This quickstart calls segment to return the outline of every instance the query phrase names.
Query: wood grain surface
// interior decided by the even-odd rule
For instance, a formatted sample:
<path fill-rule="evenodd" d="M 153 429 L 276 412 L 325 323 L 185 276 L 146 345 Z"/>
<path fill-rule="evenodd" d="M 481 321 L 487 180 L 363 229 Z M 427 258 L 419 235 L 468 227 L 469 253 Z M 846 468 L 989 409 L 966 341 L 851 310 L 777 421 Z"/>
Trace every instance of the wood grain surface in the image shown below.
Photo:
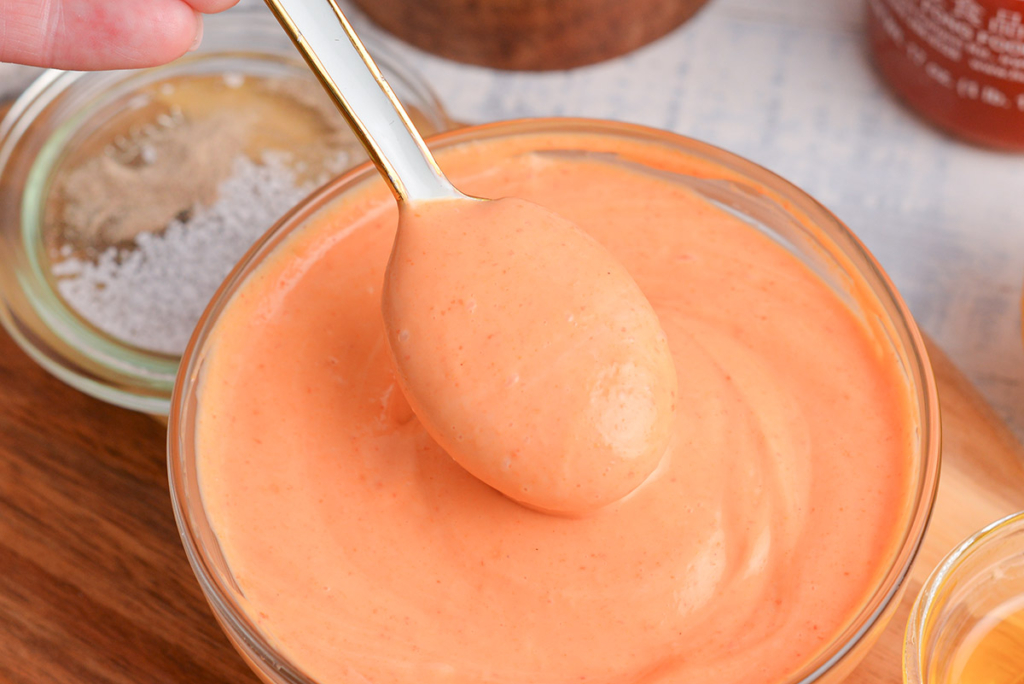
<path fill-rule="evenodd" d="M 0 681 L 4 684 L 189 684 L 241 683 L 257 681 L 233 650 L 215 622 L 187 562 L 174 521 L 167 487 L 164 426 L 147 416 L 112 407 L 81 394 L 48 375 L 18 349 L 7 335 L 0 331 Z"/>
<path fill-rule="evenodd" d="M 100 403 L 63 385 L 31 362 L 5 334 L 0 333 L 0 682 L 7 684 L 251 683 L 256 681 L 221 633 L 198 588 L 181 547 L 170 506 L 166 476 L 164 427 L 153 419 Z M 907 610 L 924 577 L 946 551 L 975 529 L 1024 505 L 1024 455 L 1019 445 L 969 384 L 938 349 L 932 358 L 940 380 L 945 436 L 944 472 L 936 513 L 904 603 L 889 629 L 850 681 L 898 683 L 900 647 Z"/>

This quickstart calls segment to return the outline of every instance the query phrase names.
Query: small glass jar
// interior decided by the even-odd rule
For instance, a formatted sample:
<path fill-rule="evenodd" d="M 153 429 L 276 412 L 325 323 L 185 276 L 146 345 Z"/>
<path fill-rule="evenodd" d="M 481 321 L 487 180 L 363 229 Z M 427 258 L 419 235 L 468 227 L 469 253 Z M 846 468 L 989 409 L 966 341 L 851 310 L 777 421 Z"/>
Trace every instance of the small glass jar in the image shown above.
<path fill-rule="evenodd" d="M 44 243 L 44 220 L 55 177 L 66 161 L 97 145 L 96 134 L 111 117 L 122 116 L 136 106 L 139 92 L 170 80 L 223 75 L 230 83 L 250 77 L 315 81 L 288 38 L 266 7 L 247 5 L 205 18 L 204 40 L 198 50 L 170 64 L 143 70 L 81 73 L 51 70 L 42 74 L 13 105 L 0 127 L 0 321 L 22 349 L 52 374 L 76 388 L 118 406 L 166 417 L 180 355 L 147 348 L 113 335 L 89 321 L 59 293 L 51 250 Z M 373 45 L 369 46 L 393 88 L 427 132 L 447 129 L 450 124 L 435 96 L 417 75 Z"/>
<path fill-rule="evenodd" d="M 904 684 L 1015 684 L 1024 680 L 1024 511 L 1007 517 L 989 525 L 964 541 L 944 558 L 925 583 L 913 607 L 906 630 L 903 654 Z"/>
<path fill-rule="evenodd" d="M 762 232 L 785 245 L 845 301 L 877 326 L 880 344 L 890 345 L 910 388 L 910 409 L 917 423 L 906 510 L 895 555 L 848 624 L 823 651 L 784 684 L 834 683 L 843 680 L 874 644 L 898 606 L 906 586 L 905 581 L 930 516 L 938 482 L 940 430 L 936 387 L 923 340 L 903 302 L 877 263 L 843 224 L 801 190 L 750 162 L 712 146 L 663 131 L 614 122 L 576 119 L 533 119 L 470 127 L 435 136 L 428 142 L 443 162 L 447 151 L 480 149 L 487 141 L 524 137 L 517 151 L 547 151 L 554 144 L 558 153 L 610 153 L 671 176 L 714 204 L 725 207 Z M 234 645 L 262 680 L 270 684 L 316 684 L 277 647 L 248 612 L 248 602 L 234 580 L 203 506 L 195 449 L 198 390 L 210 346 L 210 337 L 219 317 L 245 282 L 274 250 L 307 224 L 374 182 L 379 196 L 389 196 L 373 167 L 363 165 L 319 190 L 285 217 L 236 268 L 204 314 L 184 356 L 170 416 L 168 466 L 173 508 L 188 558 L 215 615 Z M 626 149 L 656 150 L 657 163 L 639 154 L 635 160 Z M 569 142 L 575 133 L 581 142 Z"/>

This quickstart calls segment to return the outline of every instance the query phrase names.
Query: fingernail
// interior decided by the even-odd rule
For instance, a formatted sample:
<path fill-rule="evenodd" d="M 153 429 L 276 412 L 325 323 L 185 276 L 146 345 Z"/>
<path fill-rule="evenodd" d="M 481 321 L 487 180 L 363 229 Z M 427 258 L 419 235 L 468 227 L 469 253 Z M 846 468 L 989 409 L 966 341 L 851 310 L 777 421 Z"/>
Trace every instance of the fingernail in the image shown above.
<path fill-rule="evenodd" d="M 197 50 L 202 42 L 203 34 L 203 19 L 200 13 L 196 12 L 197 27 L 194 39 L 188 51 L 191 52 Z"/>

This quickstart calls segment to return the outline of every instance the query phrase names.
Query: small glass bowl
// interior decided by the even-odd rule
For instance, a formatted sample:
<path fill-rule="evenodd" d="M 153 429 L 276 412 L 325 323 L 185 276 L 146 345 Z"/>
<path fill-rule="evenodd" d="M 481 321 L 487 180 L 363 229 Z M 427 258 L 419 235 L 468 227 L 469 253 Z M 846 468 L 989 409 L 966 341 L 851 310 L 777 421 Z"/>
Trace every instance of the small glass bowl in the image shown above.
<path fill-rule="evenodd" d="M 90 135 L 112 114 L 129 108 L 133 93 L 169 78 L 219 74 L 311 78 L 308 69 L 272 15 L 262 6 L 239 7 L 205 19 L 204 38 L 200 49 L 166 66 L 140 70 L 84 73 L 48 70 L 27 88 L 0 124 L 0 258 L 0 322 L 23 349 L 50 373 L 85 393 L 123 407 L 160 416 L 168 414 L 172 389 L 180 357 L 144 349 L 112 336 L 89 323 L 59 295 L 43 236 L 44 208 L 60 163 L 90 141 Z M 451 125 L 435 96 L 417 75 L 372 44 L 370 48 L 399 98 L 418 115 L 418 121 L 428 131 L 446 130 Z"/>
<path fill-rule="evenodd" d="M 936 386 L 922 338 L 902 300 L 873 257 L 839 220 L 798 188 L 753 163 L 712 146 L 670 133 L 616 122 L 575 119 L 532 119 L 475 126 L 435 136 L 427 141 L 435 152 L 495 139 L 531 136 L 533 148 L 520 144 L 515 151 L 549 150 L 551 135 L 560 154 L 615 152 L 629 163 L 647 164 L 652 170 L 668 172 L 711 201 L 726 208 L 786 246 L 812 269 L 878 332 L 880 344 L 890 345 L 910 388 L 910 409 L 917 421 L 916 448 L 899 543 L 879 582 L 835 640 L 785 684 L 838 682 L 848 674 L 876 640 L 901 601 L 906 577 L 930 517 L 938 480 L 940 429 Z M 389 196 L 373 168 L 364 164 L 325 186 L 292 211 L 252 249 L 223 285 L 203 316 L 184 355 L 175 390 L 169 422 L 168 461 L 172 505 L 189 560 L 215 615 L 234 645 L 262 679 L 271 684 L 315 684 L 279 650 L 248 615 L 246 599 L 233 580 L 203 506 L 198 477 L 195 446 L 198 391 L 212 332 L 222 312 L 251 274 L 288 236 L 353 191 L 378 183 L 381 196 Z M 633 158 L 622 152 L 622 143 L 643 147 L 651 156 Z M 580 141 L 609 140 L 606 150 L 600 143 L 584 142 L 578 148 L 566 141 L 565 134 L 580 134 Z"/>
<path fill-rule="evenodd" d="M 992 625 L 1011 603 L 1016 610 L 1024 610 L 1024 511 L 992 523 L 964 541 L 947 555 L 926 581 L 912 609 L 906 630 L 903 653 L 904 683 L 909 684 L 954 684 L 961 681 L 960 672 L 972 650 L 970 646 L 979 632 Z M 1018 667 L 1024 665 L 1024 625 L 1019 625 L 1021 638 L 1016 663 Z"/>

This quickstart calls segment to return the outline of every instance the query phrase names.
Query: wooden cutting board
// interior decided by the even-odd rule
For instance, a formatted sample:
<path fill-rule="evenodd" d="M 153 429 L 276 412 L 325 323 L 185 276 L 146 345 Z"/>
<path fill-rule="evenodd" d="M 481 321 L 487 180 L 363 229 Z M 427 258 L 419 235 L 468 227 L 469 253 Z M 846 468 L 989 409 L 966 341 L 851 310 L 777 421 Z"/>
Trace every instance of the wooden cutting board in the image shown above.
<path fill-rule="evenodd" d="M 0 332 L 0 684 L 200 684 L 256 682 L 216 625 L 189 567 L 175 527 L 167 490 L 164 427 L 150 418 L 109 406 L 68 388 L 38 367 Z M 850 681 L 899 683 L 902 632 L 911 601 L 933 565 L 962 538 L 987 523 L 1024 506 L 1024 450 L 942 352 L 931 347 L 941 392 L 945 445 L 942 483 L 933 521 L 900 613 Z"/>

